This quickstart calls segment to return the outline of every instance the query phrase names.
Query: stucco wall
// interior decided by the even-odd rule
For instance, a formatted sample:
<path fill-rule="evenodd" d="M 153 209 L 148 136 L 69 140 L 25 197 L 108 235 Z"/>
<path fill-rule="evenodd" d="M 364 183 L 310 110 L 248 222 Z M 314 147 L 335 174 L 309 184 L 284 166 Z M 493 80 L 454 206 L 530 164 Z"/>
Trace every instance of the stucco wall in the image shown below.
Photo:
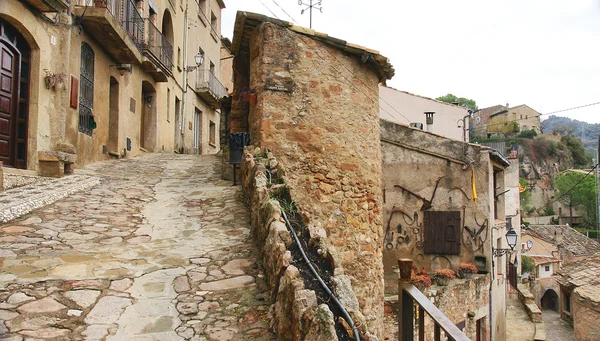
<path fill-rule="evenodd" d="M 0 16 L 16 27 L 25 37 L 32 49 L 30 82 L 28 163 L 27 168 L 37 170 L 37 152 L 56 150 L 58 143 L 67 143 L 74 146 L 78 155 L 77 166 L 109 158 L 107 151 L 130 157 L 141 153 L 140 146 L 151 152 L 172 152 L 176 146 L 175 140 L 179 137 L 184 144 L 184 151 L 193 152 L 194 128 L 189 129 L 189 123 L 193 125 L 195 108 L 203 112 L 200 127 L 200 152 L 205 153 L 217 153 L 220 148 L 218 136 L 220 121 L 218 109 L 211 107 L 195 94 L 196 74 L 192 72 L 188 74 L 188 94 L 184 95 L 184 64 L 193 63 L 193 57 L 201 46 L 205 54 L 205 63 L 200 67 L 208 70 L 211 61 L 215 65 L 214 74 L 220 78 L 220 23 L 221 9 L 217 0 L 208 1 L 207 10 L 209 18 L 212 11 L 217 18 L 216 32 L 210 28 L 210 18 L 206 25 L 200 20 L 198 7 L 194 1 L 178 1 L 173 8 L 167 0 L 157 0 L 153 2 L 157 9 L 156 25 L 161 31 L 164 19 L 170 15 L 172 25 L 167 25 L 165 33 L 173 43 L 173 73 L 166 82 L 158 83 L 135 62 L 132 66 L 132 73 L 126 72 L 122 77 L 117 70 L 113 57 L 95 41 L 87 26 L 70 26 L 72 18 L 65 14 L 58 16 L 61 25 L 53 25 L 16 0 L 9 0 L 0 2 Z M 89 43 L 94 52 L 94 96 L 93 111 L 97 127 L 90 136 L 78 132 L 79 110 L 69 107 L 72 75 L 80 81 L 81 42 Z M 64 89 L 45 89 L 43 69 L 66 75 Z M 179 107 L 182 114 L 183 139 L 175 124 L 175 97 L 181 101 Z M 113 113 L 111 122 L 111 77 L 118 86 L 118 99 L 112 103 Z M 145 143 L 140 142 L 140 133 L 143 113 L 152 114 L 145 117 Z M 215 123 L 216 143 L 209 143 L 210 121 Z M 150 11 L 148 2 L 140 2 L 142 17 L 147 18 Z M 132 150 L 125 154 L 126 137 L 132 138 Z M 142 91 L 142 82 L 145 94 L 153 94 L 152 104 L 146 103 Z M 110 133 L 110 126 L 116 127 L 118 131 Z M 187 25 L 185 18 L 186 3 L 188 12 Z M 130 111 L 130 104 L 134 102 L 135 109 Z M 73 1 L 73 6 L 79 5 L 80 1 Z M 114 114 L 114 108 L 118 108 L 118 115 Z"/>
<path fill-rule="evenodd" d="M 433 132 L 440 135 L 459 141 L 466 141 L 463 138 L 463 124 L 459 121 L 469 114 L 468 110 L 459 106 L 438 101 L 380 85 L 380 97 L 379 101 L 380 111 L 380 118 L 390 121 L 407 125 L 410 123 L 422 123 L 426 131 L 427 127 L 424 112 L 435 112 L 434 117 Z M 464 135 L 468 143 L 469 139 L 468 130 Z M 468 123 L 469 119 L 467 118 L 467 129 L 469 128 Z"/>

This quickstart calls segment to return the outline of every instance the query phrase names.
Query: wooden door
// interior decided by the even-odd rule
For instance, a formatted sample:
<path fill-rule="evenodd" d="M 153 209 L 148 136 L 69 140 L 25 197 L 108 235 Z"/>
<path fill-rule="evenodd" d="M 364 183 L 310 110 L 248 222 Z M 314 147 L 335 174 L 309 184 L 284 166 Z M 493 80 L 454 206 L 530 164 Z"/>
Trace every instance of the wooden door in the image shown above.
<path fill-rule="evenodd" d="M 16 166 L 16 114 L 18 106 L 18 90 L 17 83 L 19 72 L 19 55 L 8 43 L 0 38 L 0 160 L 4 165 L 11 166 Z"/>

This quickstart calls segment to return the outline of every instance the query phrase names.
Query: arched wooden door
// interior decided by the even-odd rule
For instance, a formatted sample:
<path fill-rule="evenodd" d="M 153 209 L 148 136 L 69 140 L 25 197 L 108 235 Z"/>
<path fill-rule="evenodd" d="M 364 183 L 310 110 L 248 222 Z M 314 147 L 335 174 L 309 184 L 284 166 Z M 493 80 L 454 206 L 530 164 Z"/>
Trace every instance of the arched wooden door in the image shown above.
<path fill-rule="evenodd" d="M 5 21 L 0 18 L 0 160 L 4 165 L 19 168 L 26 168 L 27 154 L 28 112 L 29 78 L 29 47 L 17 30 Z"/>

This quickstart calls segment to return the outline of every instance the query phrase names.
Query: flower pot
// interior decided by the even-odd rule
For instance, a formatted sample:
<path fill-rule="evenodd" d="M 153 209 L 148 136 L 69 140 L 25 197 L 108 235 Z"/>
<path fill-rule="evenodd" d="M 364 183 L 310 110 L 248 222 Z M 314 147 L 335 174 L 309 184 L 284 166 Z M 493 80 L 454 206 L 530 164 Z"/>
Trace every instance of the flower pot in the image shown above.
<path fill-rule="evenodd" d="M 462 272 L 461 274 L 462 278 L 466 279 L 470 279 L 473 278 L 473 273 L 471 272 Z"/>
<path fill-rule="evenodd" d="M 97 7 L 106 8 L 107 6 L 107 2 L 104 0 L 98 0 L 94 1 L 94 6 Z"/>
<path fill-rule="evenodd" d="M 446 277 L 437 277 L 435 278 L 437 286 L 447 286 L 450 280 L 450 278 Z"/>

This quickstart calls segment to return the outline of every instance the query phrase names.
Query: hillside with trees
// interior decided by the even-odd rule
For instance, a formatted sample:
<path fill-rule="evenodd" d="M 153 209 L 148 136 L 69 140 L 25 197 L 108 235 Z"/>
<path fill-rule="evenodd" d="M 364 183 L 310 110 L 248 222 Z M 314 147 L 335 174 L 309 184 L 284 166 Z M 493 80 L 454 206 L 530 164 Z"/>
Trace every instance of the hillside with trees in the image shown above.
<path fill-rule="evenodd" d="M 568 135 L 576 136 L 581 139 L 583 137 L 582 143 L 585 148 L 593 153 L 594 157 L 598 147 L 598 140 L 600 133 L 600 124 L 593 124 L 577 120 L 575 120 L 565 117 L 561 117 L 553 115 L 541 122 L 541 129 L 544 134 L 548 134 L 554 132 L 563 136 Z"/>

